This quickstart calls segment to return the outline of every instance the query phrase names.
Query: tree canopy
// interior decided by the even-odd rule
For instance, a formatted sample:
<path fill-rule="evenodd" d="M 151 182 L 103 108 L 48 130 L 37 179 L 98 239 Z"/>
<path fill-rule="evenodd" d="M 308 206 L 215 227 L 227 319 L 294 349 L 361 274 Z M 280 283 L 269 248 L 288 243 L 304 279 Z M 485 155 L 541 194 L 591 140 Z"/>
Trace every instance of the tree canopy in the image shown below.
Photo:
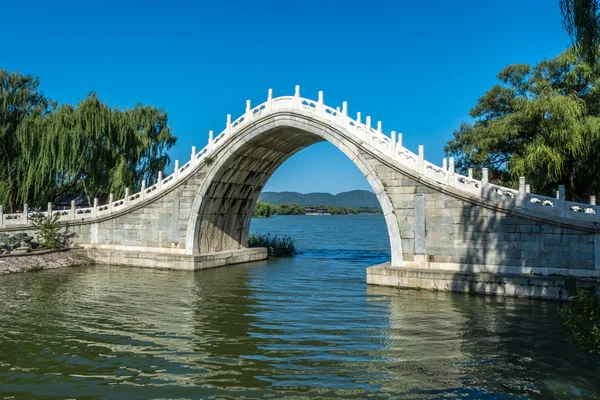
<path fill-rule="evenodd" d="M 139 188 L 142 178 L 153 184 L 159 171 L 163 170 L 170 160 L 167 151 L 176 143 L 176 137 L 171 134 L 167 113 L 163 110 L 139 104 L 132 108 L 119 109 L 110 107 L 99 99 L 95 93 L 91 93 L 75 106 L 68 104 L 58 106 L 39 91 L 39 82 L 37 78 L 0 70 L 0 164 L 0 202 L 11 210 L 24 203 L 40 206 L 65 194 L 84 194 L 90 203 L 92 196 L 109 193 L 122 196 L 125 187 Z"/>
<path fill-rule="evenodd" d="M 591 67 L 582 59 L 574 49 L 569 49 L 553 59 L 543 61 L 534 66 L 526 64 L 517 64 L 506 67 L 497 76 L 501 83 L 487 91 L 470 113 L 475 123 L 463 123 L 458 131 L 454 131 L 454 139 L 448 142 L 445 148 L 447 155 L 456 157 L 456 167 L 463 172 L 472 167 L 478 170 L 483 167 L 490 168 L 491 179 L 510 186 L 517 186 L 518 176 L 524 176 L 537 193 L 552 195 L 560 184 L 564 184 L 570 196 L 581 201 L 598 192 L 600 181 L 600 93 L 597 81 Z"/>
<path fill-rule="evenodd" d="M 600 46 L 600 0 L 559 0 L 560 7 L 563 17 L 563 26 L 570 36 L 572 41 L 579 52 L 589 65 L 596 65 L 598 58 Z"/>

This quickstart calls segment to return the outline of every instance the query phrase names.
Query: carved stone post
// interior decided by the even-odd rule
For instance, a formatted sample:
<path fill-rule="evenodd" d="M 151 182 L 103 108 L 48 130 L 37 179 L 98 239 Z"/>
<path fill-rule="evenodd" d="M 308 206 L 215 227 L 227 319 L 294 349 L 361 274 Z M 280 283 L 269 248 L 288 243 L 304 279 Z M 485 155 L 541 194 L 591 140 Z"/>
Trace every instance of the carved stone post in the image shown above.
<path fill-rule="evenodd" d="M 23 224 L 28 224 L 28 204 L 25 203 L 23 209 L 23 215 L 22 220 L 23 218 Z"/>
<path fill-rule="evenodd" d="M 323 91 L 319 91 L 318 94 L 318 100 L 316 110 L 317 115 L 322 117 L 323 115 L 324 102 L 323 97 Z"/>
<path fill-rule="evenodd" d="M 231 114 L 227 114 L 226 127 L 226 135 L 229 136 L 230 136 L 232 128 L 231 125 Z"/>
<path fill-rule="evenodd" d="M 157 190 L 160 191 L 162 190 L 163 179 L 163 175 L 162 171 L 158 171 L 157 182 Z"/>
<path fill-rule="evenodd" d="M 191 167 L 192 169 L 196 164 L 196 146 L 192 146 L 191 157 L 190 161 Z"/>
<path fill-rule="evenodd" d="M 527 195 L 526 190 L 526 181 L 525 177 L 519 177 L 519 192 L 518 196 L 517 207 L 521 208 L 525 208 L 525 203 Z"/>
<path fill-rule="evenodd" d="M 109 195 L 109 208 L 108 206 L 109 213 L 112 213 L 113 211 L 114 195 L 115 194 L 111 193 Z M 143 182 L 145 182 L 144 180 Z"/>
<path fill-rule="evenodd" d="M 94 198 L 93 205 L 92 213 L 92 217 L 97 217 L 98 209 L 98 198 Z"/>
<path fill-rule="evenodd" d="M 489 197 L 489 172 L 488 168 L 482 168 L 482 191 L 481 195 L 484 199 Z"/>
<path fill-rule="evenodd" d="M 3 207 L 4 206 L 0 205 L 0 227 L 3 227 L 4 225 L 4 216 Z"/>
<path fill-rule="evenodd" d="M 128 207 L 129 206 L 130 196 L 130 192 L 129 187 L 127 187 L 125 188 L 124 197 L 124 207 Z"/>
<path fill-rule="evenodd" d="M 180 170 L 179 164 L 179 160 L 175 160 L 174 173 L 174 180 L 177 181 L 179 177 L 179 168 Z"/>
<path fill-rule="evenodd" d="M 366 128 L 366 135 L 365 140 L 370 146 L 372 143 L 371 122 L 371 117 L 367 115 L 365 124 Z"/>
<path fill-rule="evenodd" d="M 52 216 L 52 211 L 53 207 L 52 202 L 48 202 L 47 205 L 47 216 L 50 217 Z"/>
<path fill-rule="evenodd" d="M 272 110 L 273 98 L 273 89 L 269 88 L 268 91 L 267 105 L 266 107 L 267 111 L 271 111 Z"/>
<path fill-rule="evenodd" d="M 455 186 L 455 164 L 454 157 L 450 157 L 449 160 L 448 175 L 447 173 L 448 179 L 448 185 L 452 187 Z"/>
<path fill-rule="evenodd" d="M 590 195 L 590 205 L 596 205 L 596 196 L 592 195 L 591 197 Z"/>
<path fill-rule="evenodd" d="M 246 122 L 250 122 L 252 118 L 251 102 L 252 101 L 248 100 L 246 102 L 246 109 L 245 118 Z"/>
<path fill-rule="evenodd" d="M 419 145 L 418 148 L 418 155 L 417 166 L 417 170 L 420 174 L 424 174 L 424 147 L 423 145 Z"/>
<path fill-rule="evenodd" d="M 565 187 L 564 185 L 560 185 L 559 187 L 558 196 L 559 216 L 562 217 L 566 217 L 567 212 L 566 195 Z"/>
<path fill-rule="evenodd" d="M 341 123 L 343 127 L 347 129 L 347 106 L 348 106 L 346 101 L 345 100 L 342 104 L 342 118 Z"/>
<path fill-rule="evenodd" d="M 300 97 L 300 86 L 296 84 L 295 89 L 294 100 L 296 108 L 296 109 L 300 109 L 301 104 Z"/>
<path fill-rule="evenodd" d="M 394 160 L 396 160 L 397 151 L 396 150 L 396 144 L 397 136 L 396 131 L 392 131 L 391 133 L 390 148 L 390 157 Z"/>

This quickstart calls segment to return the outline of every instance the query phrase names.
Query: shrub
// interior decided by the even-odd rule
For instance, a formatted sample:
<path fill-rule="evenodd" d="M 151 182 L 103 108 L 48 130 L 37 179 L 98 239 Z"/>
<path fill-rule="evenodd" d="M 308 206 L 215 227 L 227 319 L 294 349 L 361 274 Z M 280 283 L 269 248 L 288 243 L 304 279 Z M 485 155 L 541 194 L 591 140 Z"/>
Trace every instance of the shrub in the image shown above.
<path fill-rule="evenodd" d="M 66 242 L 64 237 L 60 232 L 61 226 L 58 224 L 59 214 L 55 214 L 48 216 L 42 213 L 37 213 L 30 215 L 30 219 L 34 228 L 40 244 L 41 245 L 49 249 L 58 249 L 66 246 Z"/>
<path fill-rule="evenodd" d="M 561 309 L 560 314 L 563 325 L 563 329 L 568 336 L 568 341 L 591 353 L 600 354 L 600 304 L 595 287 L 587 288 L 578 288 L 575 277 L 566 277 L 564 288 L 572 299 L 570 306 Z"/>
<path fill-rule="evenodd" d="M 43 270 L 43 266 L 37 265 L 32 265 L 25 271 L 28 272 L 37 272 Z"/>
<path fill-rule="evenodd" d="M 276 235 L 271 237 L 271 234 L 263 235 L 250 233 L 248 243 L 249 247 L 266 247 L 268 250 L 268 257 L 285 257 L 294 256 L 299 253 L 296 250 L 294 242 L 289 236 L 284 236 L 280 237 Z"/>

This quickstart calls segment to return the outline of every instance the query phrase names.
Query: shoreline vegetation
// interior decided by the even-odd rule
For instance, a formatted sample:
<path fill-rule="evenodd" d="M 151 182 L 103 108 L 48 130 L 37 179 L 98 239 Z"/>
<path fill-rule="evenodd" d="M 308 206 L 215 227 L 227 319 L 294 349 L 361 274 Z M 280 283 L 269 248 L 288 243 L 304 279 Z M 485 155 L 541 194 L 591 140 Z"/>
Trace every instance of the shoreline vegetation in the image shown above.
<path fill-rule="evenodd" d="M 296 203 L 275 205 L 271 203 L 258 200 L 255 205 L 252 218 L 267 218 L 273 215 L 305 215 L 306 211 L 306 207 L 302 207 Z M 366 207 L 353 208 L 349 207 L 339 207 L 318 205 L 312 208 L 319 209 L 323 209 L 328 213 L 332 215 L 364 214 L 382 214 L 382 210 L 380 208 Z"/>
<path fill-rule="evenodd" d="M 248 247 L 252 248 L 255 247 L 266 247 L 268 250 L 268 254 L 269 258 L 280 257 L 290 257 L 299 254 L 295 246 L 294 240 L 290 237 L 286 235 L 280 237 L 277 235 L 272 235 L 269 233 L 265 235 L 250 233 L 248 241 Z"/>

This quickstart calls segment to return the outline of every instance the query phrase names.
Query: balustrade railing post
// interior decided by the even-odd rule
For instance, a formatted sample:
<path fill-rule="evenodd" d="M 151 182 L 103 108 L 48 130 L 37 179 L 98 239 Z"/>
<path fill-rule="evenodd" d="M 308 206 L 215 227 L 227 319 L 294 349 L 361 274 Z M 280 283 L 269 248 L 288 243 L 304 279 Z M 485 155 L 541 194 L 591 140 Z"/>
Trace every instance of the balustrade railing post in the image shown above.
<path fill-rule="evenodd" d="M 23 222 L 24 224 L 28 224 L 28 204 L 25 203 L 23 209 Z"/>
<path fill-rule="evenodd" d="M 447 173 L 448 181 L 448 185 L 452 187 L 456 186 L 455 185 L 455 164 L 454 157 L 450 157 L 449 160 L 448 175 Z"/>
<path fill-rule="evenodd" d="M 129 187 L 126 187 L 124 193 L 124 206 L 125 208 L 129 206 L 130 196 L 130 192 Z M 160 172 L 159 173 L 160 175 Z"/>
<path fill-rule="evenodd" d="M 567 212 L 566 195 L 565 186 L 563 185 L 559 185 L 558 196 L 559 216 L 562 217 L 566 217 Z"/>
<path fill-rule="evenodd" d="M 214 133 L 211 129 L 209 132 L 208 147 L 209 145 L 208 152 L 211 153 L 212 153 L 214 149 Z"/>
<path fill-rule="evenodd" d="M 472 179 L 473 177 L 473 168 L 468 168 L 468 178 Z"/>
<path fill-rule="evenodd" d="M 447 172 L 447 160 L 448 159 L 444 158 L 442 160 L 442 169 L 446 174 Z"/>
<path fill-rule="evenodd" d="M 486 198 L 490 197 L 489 196 L 489 172 L 488 168 L 482 168 L 482 178 L 481 193 L 481 197 Z"/>
<path fill-rule="evenodd" d="M 157 190 L 160 191 L 162 190 L 163 180 L 163 175 L 162 171 L 158 171 L 157 182 Z"/>
<path fill-rule="evenodd" d="M 372 141 L 371 139 L 372 137 L 371 128 L 371 117 L 367 115 L 365 124 L 366 130 L 366 135 L 365 140 L 370 146 Z"/>
<path fill-rule="evenodd" d="M 144 200 L 146 196 L 146 180 L 142 180 L 141 185 L 141 200 Z"/>
<path fill-rule="evenodd" d="M 99 201 L 98 198 L 94 198 L 93 202 L 92 217 L 97 217 L 98 211 L 98 205 Z"/>
<path fill-rule="evenodd" d="M 252 118 L 251 102 L 252 101 L 248 100 L 246 102 L 246 114 L 245 112 L 246 118 L 246 122 L 250 122 Z"/>
<path fill-rule="evenodd" d="M 175 160 L 174 173 L 174 179 L 176 182 L 179 177 L 179 168 L 180 170 L 179 164 L 179 160 Z M 210 140 L 209 143 L 210 145 Z M 209 150 L 210 152 L 210 147 Z"/>
<path fill-rule="evenodd" d="M 231 135 L 232 128 L 231 125 L 231 114 L 227 114 L 226 127 L 226 135 L 229 136 Z"/>
<path fill-rule="evenodd" d="M 397 145 L 398 147 L 402 147 L 403 145 L 403 135 L 404 134 L 400 133 L 398 135 Z"/>
<path fill-rule="evenodd" d="M 190 166 L 191 168 L 195 167 L 196 163 L 196 146 L 192 146 L 191 157 L 190 162 Z"/>
<path fill-rule="evenodd" d="M 4 206 L 0 205 L 0 227 L 3 227 L 4 225 L 4 216 L 3 207 Z"/>
<path fill-rule="evenodd" d="M 530 194 L 531 192 L 531 188 L 530 184 L 526 184 L 525 186 L 525 190 L 527 194 Z"/>
<path fill-rule="evenodd" d="M 70 211 L 71 215 L 71 219 L 74 220 L 76 219 L 76 202 L 75 200 L 71 200 L 71 209 Z"/>
<path fill-rule="evenodd" d="M 269 88 L 268 91 L 267 105 L 266 107 L 267 111 L 272 111 L 273 99 L 273 89 Z"/>
<path fill-rule="evenodd" d="M 424 174 L 424 147 L 423 145 L 419 145 L 418 148 L 418 154 L 417 167 L 417 171 L 422 174 Z"/>
<path fill-rule="evenodd" d="M 109 195 L 109 208 L 108 206 L 109 213 L 110 215 L 113 211 L 114 195 L 115 194 L 111 193 Z"/>
<path fill-rule="evenodd" d="M 47 216 L 50 217 L 52 216 L 52 211 L 53 207 L 52 202 L 48 202 L 47 205 Z"/>
<path fill-rule="evenodd" d="M 347 128 L 347 114 L 348 112 L 347 107 L 347 103 L 345 100 L 342 104 L 342 125 L 346 130 Z"/>
<path fill-rule="evenodd" d="M 396 131 L 391 131 L 390 150 L 390 157 L 394 160 L 396 160 L 397 151 L 396 150 L 396 144 L 397 136 Z"/>
<path fill-rule="evenodd" d="M 525 177 L 519 177 L 519 191 L 518 196 L 517 207 L 521 208 L 525 208 L 525 202 L 527 197 L 526 186 L 526 181 Z"/>
<path fill-rule="evenodd" d="M 300 109 L 301 104 L 300 95 L 300 86 L 298 85 L 295 86 L 294 101 L 296 109 Z"/>
<path fill-rule="evenodd" d="M 382 121 L 378 121 L 377 124 L 377 132 L 380 134 L 382 134 Z"/>
<path fill-rule="evenodd" d="M 323 91 L 319 91 L 318 94 L 318 99 L 316 112 L 318 116 L 323 116 L 323 104 L 324 106 L 323 99 Z"/>
<path fill-rule="evenodd" d="M 590 205 L 596 205 L 596 197 L 597 196 L 594 195 L 590 196 Z M 1 213 L 1 208 L 0 211 Z"/>

